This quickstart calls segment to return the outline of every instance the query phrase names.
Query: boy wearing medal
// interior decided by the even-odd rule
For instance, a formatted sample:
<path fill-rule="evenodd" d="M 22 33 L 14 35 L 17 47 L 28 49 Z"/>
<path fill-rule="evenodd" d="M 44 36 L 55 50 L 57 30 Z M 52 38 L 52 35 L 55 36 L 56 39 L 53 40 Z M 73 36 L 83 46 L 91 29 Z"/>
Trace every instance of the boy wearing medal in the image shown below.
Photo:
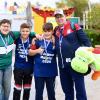
<path fill-rule="evenodd" d="M 9 98 L 9 96 L 11 88 L 11 83 L 12 69 L 12 51 L 14 46 L 13 42 L 14 44 L 14 41 L 10 34 L 11 24 L 11 22 L 9 20 L 5 19 L 4 19 L 0 21 L 0 100 L 8 100 Z"/>
<path fill-rule="evenodd" d="M 48 96 L 48 100 L 56 100 L 55 95 L 55 89 L 54 91 L 55 85 L 55 79 L 57 75 L 57 69 L 56 56 L 54 39 L 52 35 L 53 33 L 53 27 L 51 23 L 46 23 L 43 25 L 43 29 L 44 33 L 43 35 L 44 39 L 42 40 L 35 40 L 35 41 L 30 50 L 29 49 L 29 53 L 31 56 L 34 55 L 34 63 L 35 63 L 34 67 L 34 71 L 35 85 L 36 93 L 35 100 L 43 100 L 43 94 L 44 86 L 46 85 L 47 92 Z"/>
<path fill-rule="evenodd" d="M 20 97 L 22 88 L 23 86 L 23 100 L 29 100 L 30 91 L 31 87 L 32 80 L 33 66 L 33 57 L 28 55 L 28 50 L 30 47 L 30 46 L 32 39 L 29 35 L 30 33 L 31 28 L 28 24 L 24 23 L 20 26 L 20 32 L 21 34 L 19 38 L 17 40 L 16 38 L 15 45 L 16 43 L 15 57 L 14 72 L 14 78 L 15 82 L 14 85 L 13 100 L 20 100 Z"/>

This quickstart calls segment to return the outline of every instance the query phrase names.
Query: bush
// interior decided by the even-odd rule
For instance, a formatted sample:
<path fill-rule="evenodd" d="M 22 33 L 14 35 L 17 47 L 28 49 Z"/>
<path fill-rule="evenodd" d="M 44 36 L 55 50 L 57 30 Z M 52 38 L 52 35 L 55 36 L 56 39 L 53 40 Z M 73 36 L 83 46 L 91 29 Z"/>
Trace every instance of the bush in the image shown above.
<path fill-rule="evenodd" d="M 100 45 L 100 30 L 89 29 L 87 30 L 83 30 L 86 32 L 92 43 L 92 46 L 99 45 Z"/>

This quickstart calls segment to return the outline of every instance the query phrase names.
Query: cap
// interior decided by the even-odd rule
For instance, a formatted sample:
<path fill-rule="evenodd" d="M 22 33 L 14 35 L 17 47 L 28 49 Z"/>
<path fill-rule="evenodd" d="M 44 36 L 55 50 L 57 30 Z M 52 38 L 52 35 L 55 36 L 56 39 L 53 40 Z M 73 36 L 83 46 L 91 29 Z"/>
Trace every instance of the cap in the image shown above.
<path fill-rule="evenodd" d="M 64 13 L 62 9 L 57 9 L 54 13 L 54 17 L 56 14 L 60 14 L 64 16 Z"/>

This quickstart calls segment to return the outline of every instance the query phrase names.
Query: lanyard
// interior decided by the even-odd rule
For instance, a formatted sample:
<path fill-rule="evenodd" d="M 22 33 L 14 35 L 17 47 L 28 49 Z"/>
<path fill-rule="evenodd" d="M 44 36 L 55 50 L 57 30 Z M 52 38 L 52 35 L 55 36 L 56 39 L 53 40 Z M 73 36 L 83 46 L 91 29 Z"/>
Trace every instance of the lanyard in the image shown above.
<path fill-rule="evenodd" d="M 46 41 L 44 38 L 44 48 L 47 55 L 47 49 L 49 45 L 51 40 L 50 41 Z"/>
<path fill-rule="evenodd" d="M 45 60 L 47 61 L 48 60 L 47 53 L 47 49 L 51 41 L 52 40 L 46 41 L 44 38 L 44 49 L 46 53 Z"/>
<path fill-rule="evenodd" d="M 2 41 L 4 44 L 4 46 L 6 50 L 6 55 L 7 53 L 7 48 L 9 40 L 9 34 L 7 38 L 5 36 L 5 42 L 2 36 L 1 37 L 1 33 L 0 36 L 2 40 Z"/>
<path fill-rule="evenodd" d="M 62 42 L 63 37 L 60 33 L 59 42 L 60 47 Z"/>
<path fill-rule="evenodd" d="M 62 42 L 63 37 L 62 32 L 63 32 L 62 28 L 61 31 L 59 28 L 60 33 L 59 42 L 60 47 Z"/>
<path fill-rule="evenodd" d="M 21 39 L 23 48 L 24 50 L 26 61 L 27 62 L 28 62 L 28 58 L 27 55 L 28 55 L 27 51 L 29 46 L 29 37 L 26 41 L 28 45 L 26 49 L 25 48 L 23 39 Z"/>

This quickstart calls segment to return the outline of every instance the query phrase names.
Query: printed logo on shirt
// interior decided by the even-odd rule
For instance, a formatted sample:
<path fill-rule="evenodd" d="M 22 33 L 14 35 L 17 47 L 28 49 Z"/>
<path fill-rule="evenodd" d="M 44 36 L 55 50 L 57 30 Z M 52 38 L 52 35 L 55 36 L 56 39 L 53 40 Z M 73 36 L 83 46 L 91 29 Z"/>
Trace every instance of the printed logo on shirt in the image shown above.
<path fill-rule="evenodd" d="M 41 56 L 40 58 L 42 59 L 42 63 L 51 63 L 52 59 L 54 55 L 55 54 L 46 53 L 44 52 Z"/>
<path fill-rule="evenodd" d="M 25 51 L 23 48 L 24 47 L 20 44 L 19 43 L 18 49 L 17 49 L 20 57 L 22 58 L 26 58 Z M 26 51 L 27 53 L 28 55 L 28 50 Z"/>

